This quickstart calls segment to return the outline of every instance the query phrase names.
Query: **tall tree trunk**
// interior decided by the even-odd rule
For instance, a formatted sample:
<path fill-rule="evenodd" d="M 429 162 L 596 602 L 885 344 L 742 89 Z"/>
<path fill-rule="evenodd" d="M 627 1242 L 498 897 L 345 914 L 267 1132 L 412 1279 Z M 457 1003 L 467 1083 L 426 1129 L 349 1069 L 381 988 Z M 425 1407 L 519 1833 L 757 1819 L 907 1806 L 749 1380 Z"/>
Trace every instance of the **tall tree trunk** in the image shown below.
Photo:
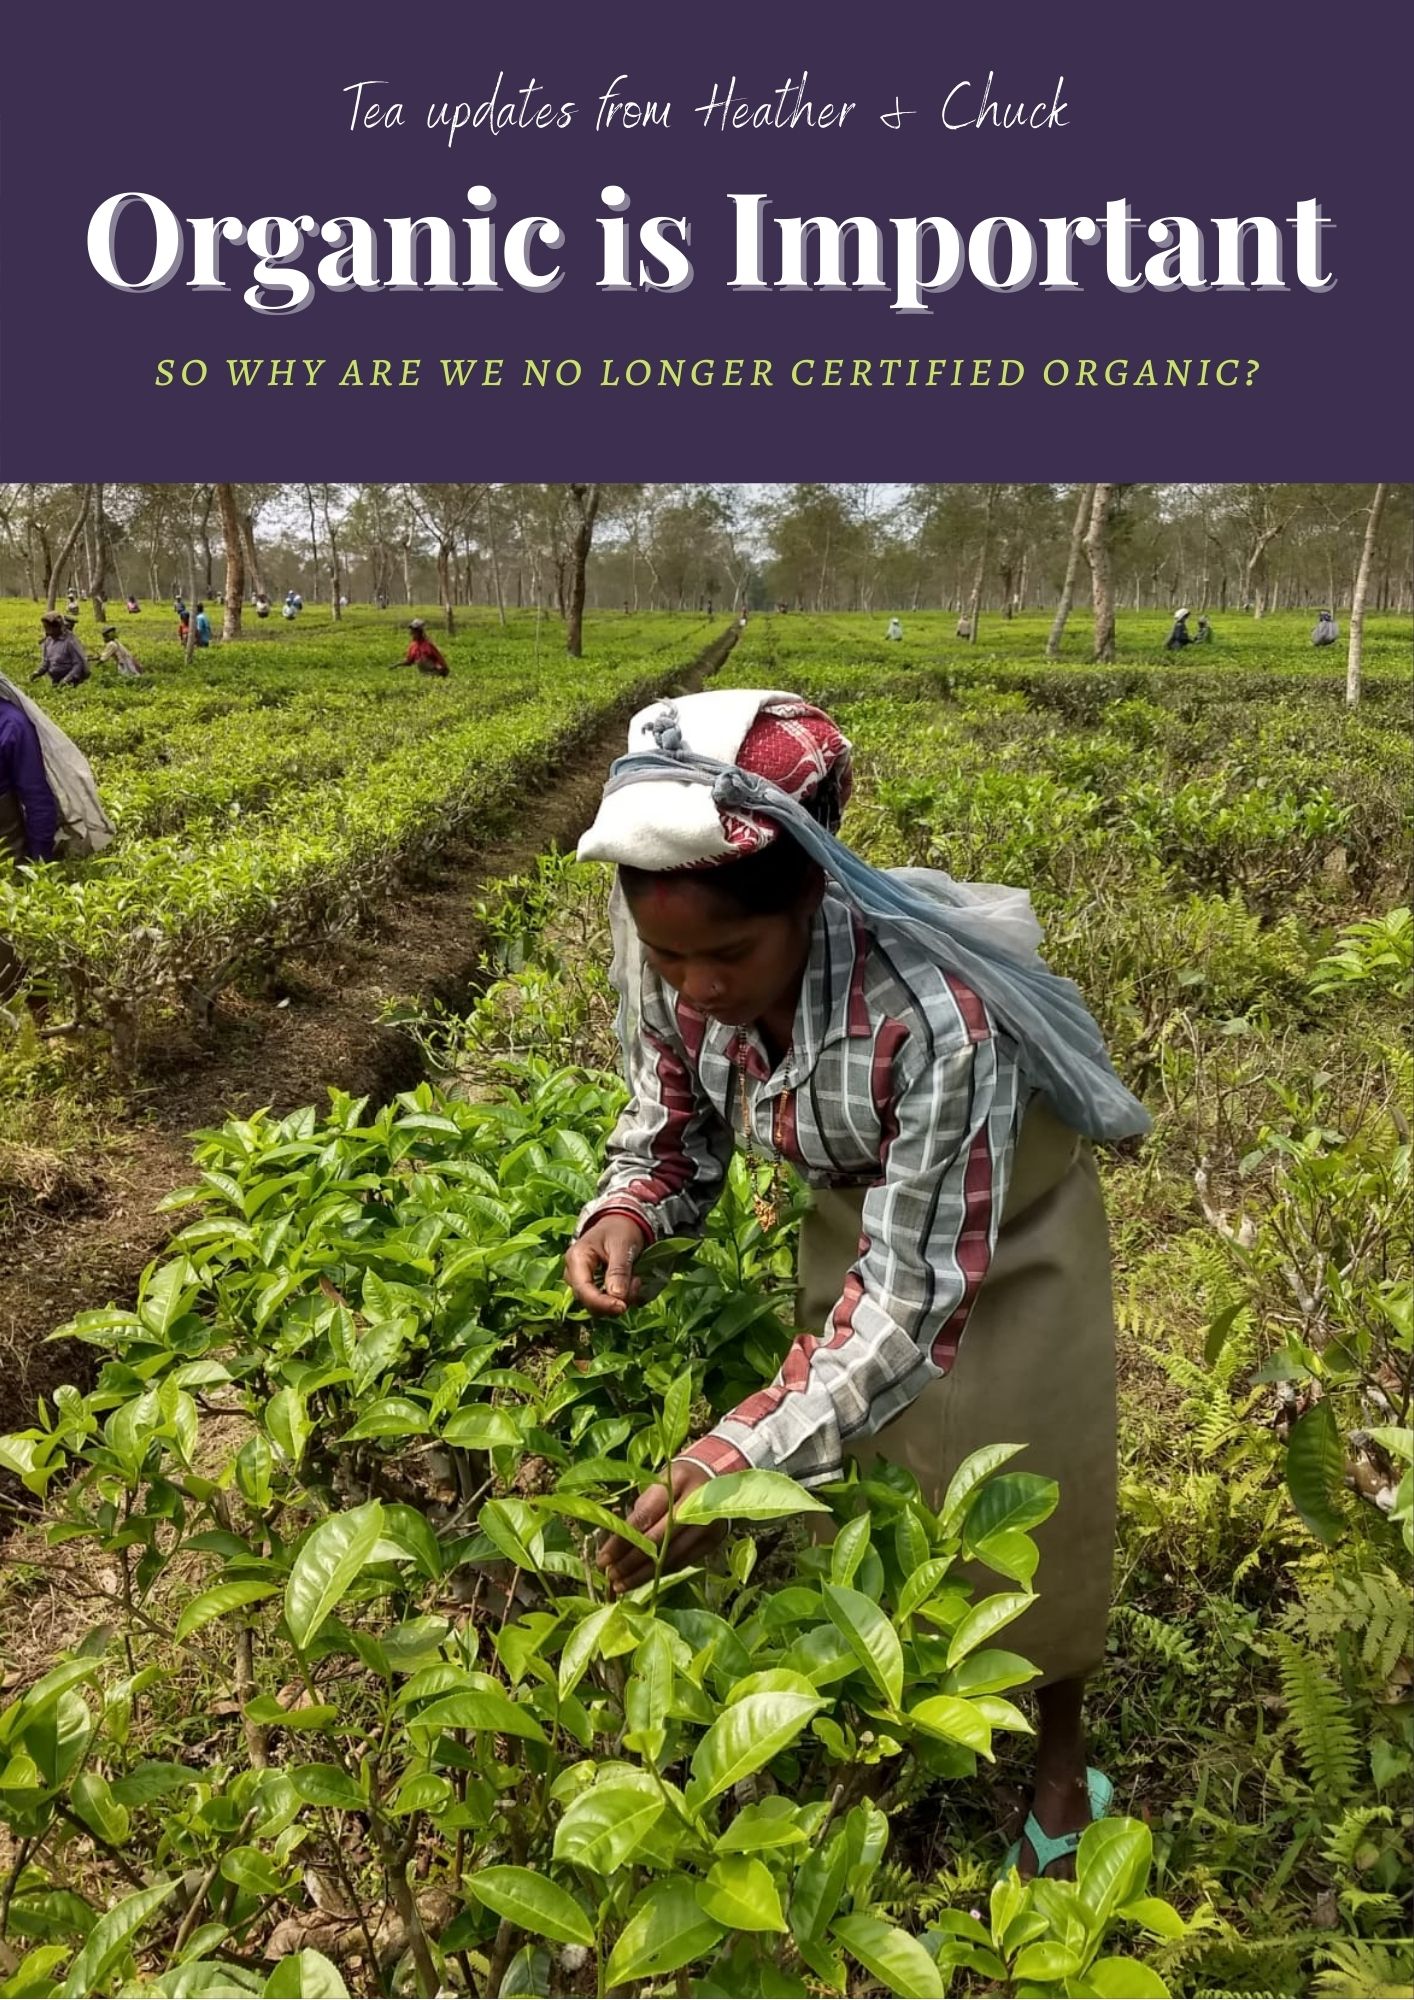
<path fill-rule="evenodd" d="M 1285 522 L 1258 534 L 1248 554 L 1244 575 L 1244 591 L 1255 621 L 1262 618 L 1267 607 L 1266 579 L 1264 574 L 1257 580 L 1268 547 L 1284 530 Z"/>
<path fill-rule="evenodd" d="M 222 635 L 223 640 L 240 638 L 245 581 L 245 547 L 233 484 L 216 484 L 215 492 L 221 519 L 226 556 L 225 590 Z"/>
<path fill-rule="evenodd" d="M 1084 546 L 1091 573 L 1094 610 L 1094 634 L 1092 658 L 1096 661 L 1112 661 L 1115 656 L 1115 613 L 1108 530 L 1108 513 L 1114 485 L 1107 483 L 1097 483 L 1093 490 L 1090 518 Z"/>
<path fill-rule="evenodd" d="M 582 630 L 586 591 L 586 569 L 602 492 L 601 484 L 571 485 L 570 492 L 576 511 L 577 519 L 571 547 L 572 561 L 571 587 L 566 622 L 566 650 L 568 657 L 582 658 Z"/>
<path fill-rule="evenodd" d="M 309 519 L 313 585 L 313 592 L 317 595 L 319 571 L 319 549 L 313 489 L 312 484 L 306 483 L 305 490 Z"/>
<path fill-rule="evenodd" d="M 447 634 L 449 638 L 455 634 L 455 614 L 451 570 L 454 546 L 444 539 L 439 542 L 437 560 L 439 599 L 445 613 Z"/>
<path fill-rule="evenodd" d="M 34 511 L 37 486 L 32 482 L 26 488 L 27 504 L 23 561 L 25 571 L 27 596 L 31 599 L 37 599 L 34 553 L 35 533 Z"/>
<path fill-rule="evenodd" d="M 329 569 L 331 592 L 331 614 L 334 622 L 340 622 L 342 613 L 342 570 L 337 535 L 331 515 L 329 501 L 329 486 L 327 482 L 321 485 L 321 506 L 323 515 L 326 542 L 329 552 Z"/>
<path fill-rule="evenodd" d="M 86 522 L 92 498 L 92 487 L 86 484 L 82 489 L 82 495 L 78 512 L 58 555 L 50 567 L 46 585 L 47 593 L 47 609 L 52 612 L 56 609 L 60 577 L 63 573 Z"/>
<path fill-rule="evenodd" d="M 1346 706 L 1352 708 L 1358 705 L 1361 693 L 1364 614 L 1374 547 L 1388 488 L 1384 482 L 1376 485 L 1368 513 L 1362 551 L 1350 610 L 1346 691 Z"/>
<path fill-rule="evenodd" d="M 252 510 L 248 509 L 239 515 L 239 531 L 247 580 L 251 591 L 256 595 L 264 594 L 263 578 L 254 531 L 254 515 Z"/>
<path fill-rule="evenodd" d="M 214 596 L 214 559 L 210 536 L 210 519 L 215 499 L 214 486 L 208 485 L 203 489 L 204 495 L 198 530 L 203 556 L 204 597 Z"/>
<path fill-rule="evenodd" d="M 188 609 L 187 622 L 187 634 L 184 650 L 184 663 L 189 666 L 195 650 L 196 634 L 196 615 L 195 606 L 197 601 L 196 578 L 195 538 L 191 530 L 192 524 L 188 523 L 187 558 L 188 580 L 186 599 Z"/>
<path fill-rule="evenodd" d="M 104 488 L 102 482 L 93 486 L 93 551 L 90 567 L 87 594 L 90 599 L 96 620 L 101 625 L 106 621 L 107 575 L 110 562 L 106 514 L 104 507 Z"/>
<path fill-rule="evenodd" d="M 986 491 L 983 518 L 982 541 L 973 581 L 968 614 L 968 643 L 975 645 L 978 635 L 981 602 L 990 550 L 993 515 L 998 487 L 990 484 Z"/>
<path fill-rule="evenodd" d="M 498 542 L 493 495 L 488 485 L 486 498 L 488 539 L 494 594 L 500 626 L 505 629 L 507 622 L 500 572 Z"/>
<path fill-rule="evenodd" d="M 1048 659 L 1057 659 L 1072 606 L 1085 535 L 1094 498 L 1094 484 L 1080 486 L 1072 528 L 1067 565 L 1060 598 L 1044 652 Z"/>

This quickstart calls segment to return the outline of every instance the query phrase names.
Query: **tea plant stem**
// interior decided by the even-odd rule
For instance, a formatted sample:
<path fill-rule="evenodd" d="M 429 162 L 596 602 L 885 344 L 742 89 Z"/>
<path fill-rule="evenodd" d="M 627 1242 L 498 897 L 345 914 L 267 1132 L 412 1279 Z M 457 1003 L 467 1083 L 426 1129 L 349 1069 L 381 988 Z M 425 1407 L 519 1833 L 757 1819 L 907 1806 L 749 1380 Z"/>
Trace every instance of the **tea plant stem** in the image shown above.
<path fill-rule="evenodd" d="M 56 1801 L 58 1813 L 79 1833 L 89 1839 L 111 1859 L 129 1881 L 138 1889 L 145 1889 L 150 1886 L 146 1879 L 133 1868 L 122 1852 L 97 1833 L 63 1801 Z"/>
<path fill-rule="evenodd" d="M 520 1933 L 509 1919 L 503 1918 L 499 1924 L 489 1960 L 485 1991 L 488 1996 L 499 1994 L 502 1981 L 516 1946 Z"/>
<path fill-rule="evenodd" d="M 132 1596 L 129 1550 L 125 1547 L 121 1552 L 121 1581 L 125 1615 L 123 1639 L 124 1651 L 130 1675 L 135 1676 L 137 1671 L 131 1640 L 134 1610 Z M 125 1499 L 124 1519 L 126 1524 L 131 1512 L 131 1493 Z"/>
<path fill-rule="evenodd" d="M 4 1938 L 7 1930 L 10 1907 L 18 1881 L 27 1863 L 34 1844 L 30 1838 L 18 1842 L 14 1863 L 7 1876 L 3 1890 L 0 1894 L 0 1939 Z"/>
<path fill-rule="evenodd" d="M 439 1990 L 440 1979 L 407 1873 L 407 1865 L 415 1844 L 417 1828 L 421 1815 L 413 1815 L 407 1836 L 401 1847 L 397 1848 L 381 1817 L 375 1811 L 371 1816 L 371 1823 L 388 1871 L 392 1897 L 405 1926 L 423 1992 L 429 1998 Z"/>
<path fill-rule="evenodd" d="M 243 1714 L 255 1690 L 253 1663 L 253 1632 L 249 1626 L 243 1626 L 237 1630 L 235 1650 L 235 1688 L 242 1707 L 245 1738 L 252 1766 L 257 1769 L 268 1768 L 268 1730 Z"/>
<path fill-rule="evenodd" d="M 172 1962 L 178 1962 L 196 1925 L 198 1916 L 219 1873 L 222 1856 L 218 1852 L 195 1891 L 183 1917 L 171 1950 Z M 234 1844 L 243 1843 L 259 1816 L 259 1808 L 252 1808 L 245 1818 L 235 1836 Z"/>
<path fill-rule="evenodd" d="M 370 1993 L 375 1994 L 379 1991 L 379 1971 L 377 1954 L 362 1901 L 355 1888 L 345 1862 L 342 1847 L 331 1828 L 328 1808 L 319 1808 L 319 1814 L 336 1873 L 354 1911 L 368 1956 L 368 1973 L 371 1980 Z"/>

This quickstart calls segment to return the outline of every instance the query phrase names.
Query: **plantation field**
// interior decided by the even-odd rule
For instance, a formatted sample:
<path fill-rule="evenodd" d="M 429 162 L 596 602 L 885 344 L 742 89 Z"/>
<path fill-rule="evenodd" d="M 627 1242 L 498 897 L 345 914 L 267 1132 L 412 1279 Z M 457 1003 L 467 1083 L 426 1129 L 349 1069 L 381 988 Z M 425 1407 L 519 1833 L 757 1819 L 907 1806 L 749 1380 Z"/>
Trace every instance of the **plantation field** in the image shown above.
<path fill-rule="evenodd" d="M 226 983 L 295 944 L 353 923 L 443 839 L 491 818 L 616 707 L 657 690 L 670 663 L 694 656 L 711 634 L 702 620 L 660 620 L 650 628 L 625 621 L 584 661 L 569 661 L 523 617 L 502 630 L 490 616 L 471 620 L 451 643 L 453 676 L 444 682 L 389 668 L 407 649 L 406 616 L 350 611 L 337 625 L 318 607 L 291 629 L 275 618 L 259 637 L 211 648 L 184 665 L 171 620 L 119 620 L 147 675 L 126 683 L 104 668 L 79 689 L 45 689 L 49 707 L 90 758 L 119 838 L 96 860 L 0 884 L 0 926 L 49 998 L 80 1022 L 106 1026 L 122 1055 L 169 1007 L 209 1008 Z M 28 679 L 18 606 L 4 605 L 0 661 L 13 680 Z"/>
<path fill-rule="evenodd" d="M 1109 1663 L 1090 1691 L 1091 1756 L 1116 1782 L 1115 1816 L 1084 1836 L 1076 1883 L 994 1884 L 1005 1817 L 1026 1792 L 1026 1663 L 1007 1650 L 1007 1623 L 1047 1580 L 1028 1534 L 1053 1503 L 1044 1468 L 999 1455 L 962 1475 L 937 1514 L 901 1481 L 872 1478 L 810 1496 L 769 1474 L 710 1481 L 688 1506 L 730 1530 L 711 1568 L 606 1601 L 594 1538 L 687 1437 L 775 1372 L 789 1339 L 797 1192 L 776 1219 L 740 1157 L 700 1248 L 655 1251 L 662 1289 L 621 1323 L 584 1319 L 559 1269 L 621 1094 L 610 1028 L 604 871 L 549 857 L 490 901 L 503 975 L 467 1013 L 423 1017 L 430 1081 L 381 1107 L 336 1093 L 328 1107 L 231 1119 L 198 1136 L 192 1184 L 169 1198 L 176 1233 L 131 1299 L 93 1298 L 71 1327 L 98 1367 L 0 1448 L 43 1516 L 16 1531 L 0 1607 L 0 1993 L 1397 1994 L 1411 1984 L 1406 1893 L 1414 1860 L 1410 1208 L 1409 624 L 1370 620 L 1363 706 L 1346 713 L 1340 663 L 1309 654 L 1306 619 L 1220 620 L 1217 647 L 1167 660 L 1136 614 L 1116 668 L 1044 662 L 1045 619 L 992 620 L 969 648 L 944 616 L 906 617 L 900 645 L 875 617 L 753 617 L 713 683 L 789 688 L 829 705 L 855 743 L 858 783 L 843 834 L 871 859 L 1029 887 L 1051 964 L 1079 980 L 1155 1132 L 1101 1159 L 1114 1242 L 1121 1378 L 1121 1525 Z M 622 700 L 667 686 L 721 625 L 604 619 L 577 664 L 535 650 L 533 623 L 469 617 L 445 687 L 387 673 L 394 621 L 359 613 L 340 632 L 260 638 L 186 671 L 152 645 L 153 687 L 90 686 L 51 704 L 91 753 L 121 833 L 110 858 L 11 884 L 8 908 L 52 1000 L 132 1038 L 318 928 L 353 923 L 485 800 L 542 787 L 550 753 Z M 948 1570 L 964 1551 L 994 1568 L 994 1590 L 972 1600 Z M 791 1521 L 825 1505 L 841 1532 L 818 1548 Z"/>

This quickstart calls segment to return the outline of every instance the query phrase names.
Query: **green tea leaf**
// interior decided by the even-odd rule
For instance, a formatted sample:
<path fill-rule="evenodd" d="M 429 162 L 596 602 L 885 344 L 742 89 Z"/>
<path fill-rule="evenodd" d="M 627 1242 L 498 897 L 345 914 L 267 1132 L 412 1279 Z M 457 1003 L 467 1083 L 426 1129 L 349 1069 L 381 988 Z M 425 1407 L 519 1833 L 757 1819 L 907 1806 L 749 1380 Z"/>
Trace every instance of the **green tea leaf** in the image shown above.
<path fill-rule="evenodd" d="M 722 1713 L 698 1744 L 692 1759 L 692 1782 L 687 1796 L 694 1811 L 766 1764 L 794 1740 L 824 1704 L 821 1700 L 784 1692 L 748 1696 Z"/>
<path fill-rule="evenodd" d="M 555 1832 L 553 1857 L 607 1876 L 630 1861 L 665 1810 L 665 1801 L 661 1794 L 627 1785 L 615 1785 L 611 1780 L 594 1787 L 569 1804 Z"/>
<path fill-rule="evenodd" d="M 786 1932 L 787 1925 L 774 1878 L 763 1862 L 745 1855 L 729 1855 L 714 1864 L 705 1881 L 697 1886 L 697 1900 L 702 1910 L 729 1931 L 766 1932 Z"/>
<path fill-rule="evenodd" d="M 496 1866 L 479 1870 L 466 1878 L 466 1885 L 479 1902 L 524 1930 L 557 1942 L 593 1947 L 595 1940 L 594 1926 L 580 1905 L 568 1891 L 531 1869 L 514 1866 Z"/>
<path fill-rule="evenodd" d="M 948 1741 L 954 1742 L 991 1759 L 991 1729 L 971 1702 L 954 1695 L 935 1695 L 917 1704 L 909 1712 L 909 1719 L 917 1726 Z"/>
<path fill-rule="evenodd" d="M 471 1729 L 515 1736 L 539 1743 L 547 1742 L 542 1728 L 530 1712 L 503 1694 L 487 1689 L 466 1689 L 434 1702 L 411 1718 L 419 1725 L 440 1729 Z"/>
<path fill-rule="evenodd" d="M 1152 1857 L 1152 1835 L 1143 1821 L 1127 1818 L 1108 1818 L 1091 1823 L 1083 1831 L 1076 1857 L 1076 1885 L 1085 1903 L 1102 1924 L 1118 1906 L 1144 1893 Z"/>
<path fill-rule="evenodd" d="M 339 1440 L 345 1444 L 366 1439 L 397 1438 L 421 1435 L 430 1429 L 428 1413 L 425 1407 L 407 1398 L 395 1396 L 374 1401 L 362 1410 L 356 1422 Z"/>
<path fill-rule="evenodd" d="M 958 1468 L 949 1484 L 940 1513 L 940 1527 L 946 1533 L 959 1527 L 977 1488 L 992 1473 L 1026 1447 L 1022 1445 L 997 1443 L 984 1447 L 968 1456 Z"/>
<path fill-rule="evenodd" d="M 918 1940 L 906 1932 L 879 1919 L 860 1913 L 838 1918 L 831 1927 L 834 1938 L 893 1994 L 908 2000 L 938 2000 L 943 1983 L 937 1964 Z"/>
<path fill-rule="evenodd" d="M 981 1601 L 970 1610 L 952 1634 L 947 1657 L 948 1669 L 954 1668 L 995 1633 L 1030 1607 L 1035 1600 L 1030 1594 L 997 1594 Z"/>
<path fill-rule="evenodd" d="M 693 1886 L 679 1877 L 655 1884 L 636 1905 L 616 1943 L 604 1973 L 605 1988 L 634 1983 L 675 1970 L 710 1951 L 722 1936 L 722 1928 L 700 1908 Z"/>
<path fill-rule="evenodd" d="M 1170 1941 L 1185 1936 L 1188 1927 L 1180 1913 L 1164 1899 L 1150 1896 L 1142 1896 L 1123 1902 L 1114 1913 L 1128 1921 L 1137 1923 L 1157 1936 Z"/>
<path fill-rule="evenodd" d="M 804 1513 L 828 1513 L 828 1508 L 795 1482 L 776 1472 L 751 1470 L 715 1476 L 693 1490 L 675 1511 L 678 1522 L 703 1524 L 734 1519 L 767 1520 L 788 1518 Z"/>
<path fill-rule="evenodd" d="M 99 1990 L 109 1971 L 137 1933 L 181 1885 L 178 1877 L 160 1881 L 121 1900 L 95 1923 L 82 1948 L 72 1962 L 62 1991 L 66 2000 L 85 2000 Z"/>
<path fill-rule="evenodd" d="M 502 1446 L 517 1445 L 522 1441 L 521 1427 L 509 1411 L 479 1402 L 464 1405 L 452 1413 L 443 1430 L 444 1442 L 461 1448 L 488 1451 Z"/>
<path fill-rule="evenodd" d="M 344 1769 L 331 1763 L 313 1763 L 289 1768 L 288 1775 L 296 1793 L 305 1803 L 336 1810 L 364 1810 L 368 1803 L 364 1793 Z"/>
<path fill-rule="evenodd" d="M 1087 1989 L 1100 2000 L 1168 2000 L 1169 1989 L 1161 1978 L 1151 1967 L 1134 1958 L 1120 1955 L 1110 1955 L 1093 1961 L 1085 1973 Z"/>
<path fill-rule="evenodd" d="M 799 1821 L 800 1809 L 790 1800 L 774 1795 L 744 1806 L 714 1842 L 717 1854 L 745 1853 L 805 1844 L 809 1836 Z"/>
<path fill-rule="evenodd" d="M 1341 1538 L 1347 1527 L 1341 1496 L 1344 1473 L 1344 1451 L 1330 1403 L 1324 1400 L 1312 1404 L 1290 1429 L 1286 1453 L 1286 1481 L 1294 1506 L 1306 1526 L 1323 1542 L 1331 1543 Z"/>
<path fill-rule="evenodd" d="M 967 1513 L 964 1538 L 964 1552 L 970 1554 L 981 1541 L 994 1534 L 1028 1530 L 1046 1519 L 1055 1511 L 1060 1489 L 1055 1481 L 1035 1474 L 1018 1472 L 1003 1474 L 989 1480 L 978 1493 Z"/>
<path fill-rule="evenodd" d="M 860 1664 L 870 1676 L 893 1708 L 898 1708 L 902 1701 L 904 1665 L 901 1642 L 891 1622 L 880 1607 L 861 1592 L 833 1583 L 825 1583 L 821 1592 L 831 1621 L 849 1644 Z"/>
<path fill-rule="evenodd" d="M 946 1675 L 939 1692 L 969 1697 L 998 1693 L 1022 1685 L 1038 1676 L 1039 1669 L 1017 1654 L 997 1649 L 985 1649 L 972 1654 Z"/>
<path fill-rule="evenodd" d="M 797 1873 L 790 1905 L 790 1925 L 797 1942 L 820 1939 L 835 1915 L 842 1897 L 849 1868 L 849 1852 L 844 1833 L 840 1830 L 822 1847 L 816 1847 L 801 1863 Z"/>
<path fill-rule="evenodd" d="M 175 1632 L 176 1642 L 181 1643 L 204 1625 L 235 1610 L 255 1604 L 277 1593 L 279 1585 L 250 1578 L 217 1585 L 187 1602 L 180 1615 Z"/>
<path fill-rule="evenodd" d="M 376 1500 L 325 1519 L 308 1536 L 295 1559 L 285 1593 L 285 1619 L 295 1646 L 304 1650 L 371 1557 L 382 1532 L 382 1505 Z"/>
<path fill-rule="evenodd" d="M 271 1973 L 263 1988 L 264 2000 L 348 2000 L 347 1988 L 336 1966 L 318 1950 L 307 1947 L 282 1959 Z"/>
<path fill-rule="evenodd" d="M 866 1512 L 854 1518 L 841 1529 L 830 1548 L 831 1578 L 836 1585 L 847 1586 L 851 1584 L 871 1541 L 871 1518 Z"/>

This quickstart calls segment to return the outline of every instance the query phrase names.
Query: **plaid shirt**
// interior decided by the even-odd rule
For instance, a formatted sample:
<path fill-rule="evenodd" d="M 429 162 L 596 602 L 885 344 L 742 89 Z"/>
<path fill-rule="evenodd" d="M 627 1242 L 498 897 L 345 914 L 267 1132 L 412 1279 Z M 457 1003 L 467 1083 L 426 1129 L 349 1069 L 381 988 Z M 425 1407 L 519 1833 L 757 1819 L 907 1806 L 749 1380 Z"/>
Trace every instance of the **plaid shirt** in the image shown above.
<path fill-rule="evenodd" d="M 651 1236 L 698 1233 L 719 1193 L 744 1112 L 756 1146 L 787 1159 L 812 1186 L 866 1186 L 859 1254 L 825 1328 L 797 1336 L 775 1381 L 747 1399 L 683 1454 L 717 1474 L 755 1466 L 781 1470 L 809 1486 L 839 1475 L 845 1445 L 874 1435 L 950 1367 L 993 1252 L 1018 1129 L 1031 1090 L 1018 1071 L 1014 1048 L 971 989 L 903 942 L 866 933 L 843 903 L 827 895 L 816 916 L 791 1047 L 774 1071 L 757 1034 L 705 1019 L 645 967 L 641 995 L 640 1040 L 628 1053 L 633 1096 L 610 1138 L 606 1171 L 580 1226 L 614 1211 L 632 1215 Z"/>

